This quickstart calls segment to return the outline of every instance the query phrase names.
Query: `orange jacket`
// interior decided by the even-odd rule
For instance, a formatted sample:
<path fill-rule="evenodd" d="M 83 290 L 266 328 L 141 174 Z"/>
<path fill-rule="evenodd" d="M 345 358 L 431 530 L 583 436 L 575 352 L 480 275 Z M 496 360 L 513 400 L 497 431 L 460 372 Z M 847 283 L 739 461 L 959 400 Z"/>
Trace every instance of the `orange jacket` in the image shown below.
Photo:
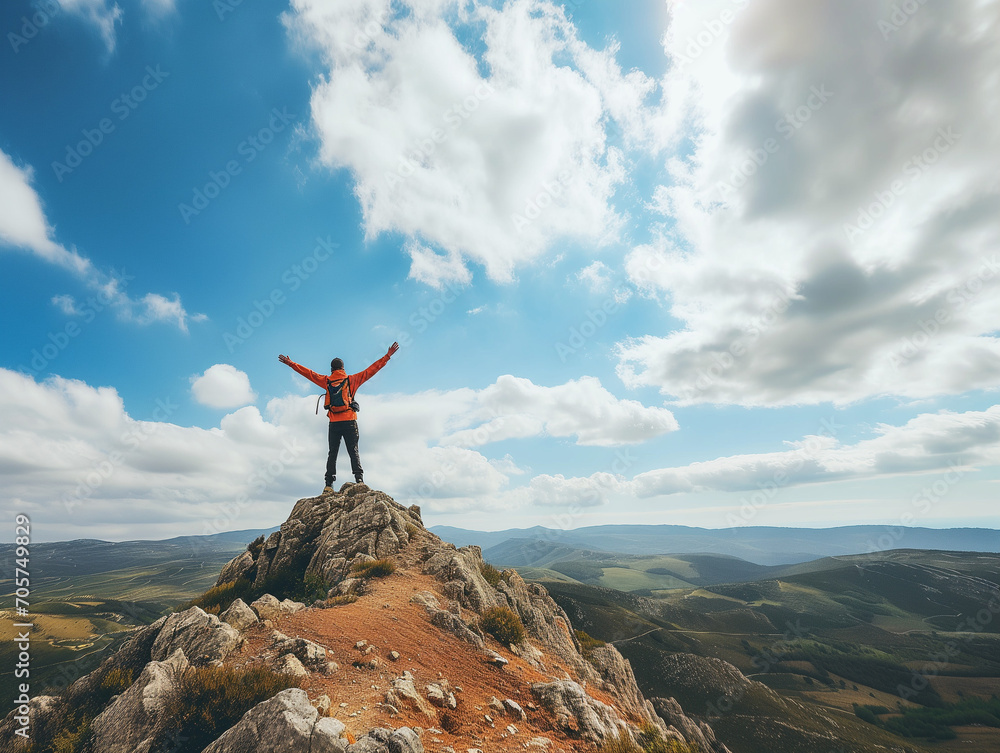
<path fill-rule="evenodd" d="M 287 365 L 300 374 L 325 390 L 327 389 L 327 379 L 331 380 L 336 384 L 340 382 L 346 377 L 349 381 L 349 386 L 352 399 L 360 386 L 366 382 L 388 363 L 390 356 L 386 355 L 361 372 L 348 376 L 342 368 L 334 371 L 328 376 L 322 375 L 290 360 Z M 340 408 L 340 409 L 328 411 L 329 421 L 334 422 L 356 420 L 357 413 L 349 408 Z"/>

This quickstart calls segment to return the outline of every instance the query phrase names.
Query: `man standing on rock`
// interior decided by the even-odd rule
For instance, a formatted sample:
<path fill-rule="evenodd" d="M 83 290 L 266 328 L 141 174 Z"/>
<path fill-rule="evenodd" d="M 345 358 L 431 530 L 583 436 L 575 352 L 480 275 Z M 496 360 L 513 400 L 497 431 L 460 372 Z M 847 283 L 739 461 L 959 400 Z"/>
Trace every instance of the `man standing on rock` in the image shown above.
<path fill-rule="evenodd" d="M 325 405 L 329 419 L 329 452 L 326 470 L 324 494 L 333 492 L 332 484 L 336 479 L 336 463 L 341 439 L 343 439 L 350 457 L 353 474 L 357 483 L 363 483 L 363 473 L 358 450 L 359 434 L 357 420 L 358 407 L 354 399 L 357 389 L 388 363 L 391 357 L 400 347 L 395 341 L 383 357 L 361 372 L 347 376 L 342 358 L 334 358 L 331 362 L 331 375 L 324 376 L 294 362 L 287 355 L 279 355 L 279 361 L 287 365 L 300 374 L 327 391 Z"/>

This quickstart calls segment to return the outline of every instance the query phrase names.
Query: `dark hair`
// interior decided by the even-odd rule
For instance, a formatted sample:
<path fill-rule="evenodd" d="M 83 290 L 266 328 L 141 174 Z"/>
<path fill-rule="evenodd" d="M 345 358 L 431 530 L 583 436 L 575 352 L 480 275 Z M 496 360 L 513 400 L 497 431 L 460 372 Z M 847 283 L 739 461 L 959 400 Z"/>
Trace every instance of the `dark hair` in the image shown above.
<path fill-rule="evenodd" d="M 342 359 L 338 358 L 334 358 L 331 362 L 331 371 L 335 371 L 344 368 L 344 363 Z"/>

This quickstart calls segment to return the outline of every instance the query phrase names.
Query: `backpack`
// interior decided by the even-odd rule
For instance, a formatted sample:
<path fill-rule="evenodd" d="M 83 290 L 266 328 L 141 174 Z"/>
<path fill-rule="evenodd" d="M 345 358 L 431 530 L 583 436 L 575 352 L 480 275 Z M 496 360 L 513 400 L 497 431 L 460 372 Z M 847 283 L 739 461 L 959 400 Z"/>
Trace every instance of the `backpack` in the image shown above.
<path fill-rule="evenodd" d="M 342 412 L 346 409 L 352 410 L 356 412 L 360 410 L 360 406 L 353 398 L 350 391 L 349 379 L 345 378 L 341 382 L 334 384 L 332 379 L 327 378 L 327 384 L 326 399 L 324 405 L 325 411 Z M 318 399 L 316 412 L 318 415 L 319 403 Z"/>

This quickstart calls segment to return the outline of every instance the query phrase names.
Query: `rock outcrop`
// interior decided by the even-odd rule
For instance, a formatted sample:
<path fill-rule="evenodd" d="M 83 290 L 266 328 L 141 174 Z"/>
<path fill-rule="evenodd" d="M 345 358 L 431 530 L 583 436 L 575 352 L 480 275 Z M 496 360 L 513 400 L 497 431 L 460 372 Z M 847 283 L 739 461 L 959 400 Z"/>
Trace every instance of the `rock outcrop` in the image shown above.
<path fill-rule="evenodd" d="M 150 656 L 152 661 L 162 661 L 171 656 L 180 648 L 192 664 L 204 664 L 221 661 L 236 647 L 240 639 L 240 632 L 214 615 L 208 614 L 196 606 L 183 612 L 175 613 L 168 617 L 156 637 L 151 647 Z"/>
<path fill-rule="evenodd" d="M 203 753 L 244 753 L 251 750 L 297 753 L 423 753 L 426 736 L 432 736 L 431 750 L 547 751 L 590 751 L 612 737 L 638 738 L 640 728 L 653 724 L 666 737 L 699 745 L 705 753 L 727 753 L 706 725 L 693 722 L 671 699 L 660 699 L 656 708 L 642 697 L 629 664 L 611 644 L 597 649 L 584 658 L 568 617 L 541 585 L 526 583 L 513 569 L 500 573 L 484 564 L 479 547 L 454 547 L 425 530 L 417 506 L 405 507 L 362 484 L 345 484 L 341 491 L 298 501 L 279 531 L 255 541 L 223 567 L 216 585 L 230 585 L 245 597 L 226 604 L 219 618 L 196 606 L 160 619 L 135 633 L 95 671 L 75 682 L 61 698 L 36 703 L 41 730 L 110 686 L 129 685 L 101 709 L 91 724 L 98 753 L 152 753 L 151 745 L 176 729 L 168 715 L 185 672 L 219 672 L 270 671 L 274 687 L 296 686 L 257 703 L 207 747 Z M 498 609 L 505 619 L 522 624 L 525 637 L 496 641 L 482 613 Z M 386 581 L 372 582 L 364 567 L 374 559 L 390 559 L 396 572 Z M 327 595 L 309 606 L 287 597 L 308 592 L 312 603 L 318 588 Z"/>
<path fill-rule="evenodd" d="M 549 683 L 536 683 L 531 686 L 532 692 L 538 697 L 540 704 L 554 715 L 556 723 L 559 727 L 577 734 L 595 744 L 600 744 L 606 739 L 630 735 L 628 725 L 613 708 L 589 696 L 581 685 L 571 680 L 563 680 Z"/>
<path fill-rule="evenodd" d="M 687 716 L 677 701 L 672 698 L 654 698 L 651 702 L 660 718 L 669 726 L 676 730 L 685 742 L 696 745 L 705 753 L 730 753 L 729 749 L 715 738 L 714 732 L 710 726 L 704 722 L 698 722 Z"/>
<path fill-rule="evenodd" d="M 150 661 L 135 682 L 115 699 L 92 723 L 95 749 L 107 753 L 149 753 L 156 743 L 156 738 L 166 727 L 169 721 L 170 705 L 176 698 L 180 691 L 179 685 L 182 673 L 190 666 L 182 648 L 177 648 L 166 661 Z"/>
<path fill-rule="evenodd" d="M 202 753 L 242 753 L 258 750 L 274 753 L 344 753 L 348 748 L 348 740 L 341 737 L 345 730 L 345 725 L 337 720 L 320 716 L 316 708 L 311 704 L 305 691 L 295 688 L 280 692 L 270 699 L 259 704 L 246 713 L 235 726 L 231 728 L 205 749 Z"/>

